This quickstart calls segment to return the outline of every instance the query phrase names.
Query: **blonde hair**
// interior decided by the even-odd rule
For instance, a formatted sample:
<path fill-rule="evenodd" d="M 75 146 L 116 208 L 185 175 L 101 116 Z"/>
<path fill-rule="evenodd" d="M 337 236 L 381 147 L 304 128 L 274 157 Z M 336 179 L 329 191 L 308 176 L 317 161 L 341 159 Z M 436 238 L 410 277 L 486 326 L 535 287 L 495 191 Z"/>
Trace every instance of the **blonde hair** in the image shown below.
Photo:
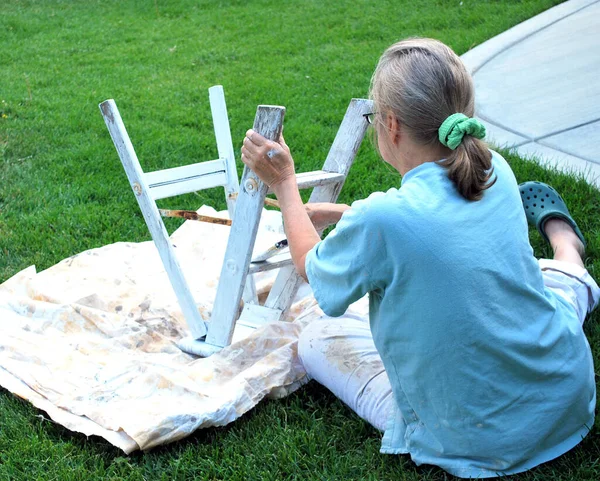
<path fill-rule="evenodd" d="M 474 93 L 472 79 L 459 57 L 446 45 L 436 40 L 423 38 L 409 38 L 391 46 L 382 54 L 371 81 L 370 97 L 374 102 L 376 112 L 392 112 L 401 125 L 405 127 L 414 141 L 422 145 L 441 146 L 437 131 L 446 118 L 455 113 L 462 113 L 471 118 L 474 114 Z M 448 169 L 448 175 L 462 196 L 469 200 L 480 200 L 485 190 L 493 185 L 495 179 L 490 182 L 493 171 L 490 152 L 484 142 L 469 135 L 465 135 L 461 144 L 439 163 Z"/>

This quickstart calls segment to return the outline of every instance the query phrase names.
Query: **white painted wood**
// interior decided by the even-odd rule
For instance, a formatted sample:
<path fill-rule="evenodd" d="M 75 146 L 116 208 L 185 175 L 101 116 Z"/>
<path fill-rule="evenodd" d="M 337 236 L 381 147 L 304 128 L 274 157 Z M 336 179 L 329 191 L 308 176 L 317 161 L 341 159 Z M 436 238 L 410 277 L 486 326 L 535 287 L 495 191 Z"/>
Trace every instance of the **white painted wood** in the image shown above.
<path fill-rule="evenodd" d="M 289 252 L 288 252 L 273 257 L 260 262 L 252 262 L 249 267 L 249 274 L 255 274 L 255 273 L 267 271 L 286 266 L 292 264 L 292 260 Z"/>
<path fill-rule="evenodd" d="M 255 282 L 251 275 L 246 278 L 246 282 L 242 296 L 243 301 L 246 303 L 258 305 L 259 303 Z"/>
<path fill-rule="evenodd" d="M 330 149 L 322 170 L 330 172 L 337 172 L 343 174 L 345 179 L 356 156 L 358 150 L 364 138 L 368 125 L 363 115 L 373 111 L 373 104 L 371 100 L 361 99 L 352 99 L 340 126 L 338 132 Z M 338 183 L 315 188 L 310 197 L 309 202 L 335 202 L 343 186 L 344 180 Z"/>
<path fill-rule="evenodd" d="M 175 182 L 166 183 L 149 186 L 151 195 L 154 200 L 181 195 L 206 189 L 223 186 L 227 179 L 227 174 L 224 171 L 220 172 L 212 173 Z"/>
<path fill-rule="evenodd" d="M 345 181 L 345 175 L 337 172 L 327 172 L 323 170 L 316 171 L 298 174 L 297 179 L 299 189 L 305 189 L 325 185 L 337 184 L 337 183 Z"/>
<path fill-rule="evenodd" d="M 203 337 L 206 333 L 206 325 L 198 314 L 190 292 L 177 261 L 167 233 L 154 201 L 158 199 L 219 186 L 224 186 L 228 210 L 232 219 L 239 185 L 223 90 L 221 86 L 216 86 L 209 89 L 210 100 L 218 151 L 220 159 L 148 173 L 143 173 L 136 156 L 133 168 L 136 172 L 135 180 L 131 181 L 135 193 L 143 198 L 143 202 L 138 201 L 146 222 L 156 244 L 191 331 L 193 340 Z M 253 278 L 248 276 L 243 295 L 245 304 L 258 304 L 258 299 Z M 193 341 L 189 339 L 180 343 L 187 352 L 194 352 L 194 349 L 188 349 Z M 200 348 L 208 356 L 216 350 L 211 346 Z M 123 125 L 120 135 L 131 145 Z M 106 104 L 102 111 L 112 112 L 110 104 Z M 114 107 L 117 117 L 119 111 Z M 189 308 L 192 303 L 195 309 Z M 243 327 L 245 333 L 248 327 Z"/>
<path fill-rule="evenodd" d="M 268 308 L 258 305 L 246 304 L 239 319 L 235 324 L 234 330 L 230 344 L 236 342 L 243 340 L 253 333 L 258 328 L 265 324 L 278 321 L 281 316 L 281 311 Z M 220 351 L 223 347 L 210 344 L 206 342 L 197 340 L 192 337 L 187 337 L 178 341 L 178 347 L 185 352 L 202 357 L 208 357 L 215 353 Z"/>
<path fill-rule="evenodd" d="M 242 180 L 242 189 L 235 198 L 239 187 L 222 87 L 216 86 L 211 89 L 211 106 L 220 159 L 146 174 L 142 172 L 114 102 L 108 100 L 100 106 L 151 233 L 160 253 L 192 332 L 192 337 L 180 341 L 179 345 L 182 350 L 202 356 L 209 356 L 223 347 L 250 334 L 259 325 L 278 320 L 286 315 L 301 280 L 295 271 L 288 253 L 260 263 L 249 264 L 263 205 L 268 189 L 249 168 L 245 168 Z M 190 301 L 197 318 L 199 315 L 177 261 L 167 233 L 161 220 L 154 199 L 161 198 L 220 185 L 225 187 L 229 212 L 234 206 L 232 226 L 211 319 L 208 325 L 200 319 L 200 329 L 190 310 Z M 297 175 L 299 188 L 314 187 L 310 202 L 335 202 L 368 126 L 362 115 L 371 111 L 371 101 L 353 99 L 348 109 L 322 170 Z M 280 135 L 285 108 L 259 105 L 253 129 L 274 141 Z M 264 306 L 258 306 L 254 284 L 248 274 L 281 267 L 279 275 Z M 238 308 L 243 294 L 245 307 L 236 325 Z M 206 335 L 206 341 L 198 340 Z"/>
<path fill-rule="evenodd" d="M 373 106 L 372 101 L 363 99 L 352 99 L 329 152 L 322 170 L 328 172 L 334 172 L 343 176 L 340 180 L 332 184 L 318 185 L 311 194 L 308 202 L 336 202 L 345 180 L 366 132 L 368 125 L 363 115 L 372 112 Z M 298 288 L 302 281 L 292 264 L 281 269 L 264 305 L 282 311 L 282 317 L 286 316 Z"/>
<path fill-rule="evenodd" d="M 335 172 L 327 172 L 323 170 L 318 171 L 315 171 L 296 174 L 297 185 L 300 190 L 325 185 L 336 184 L 345 180 L 345 175 Z M 269 189 L 268 193 L 272 193 L 272 189 Z"/>
<path fill-rule="evenodd" d="M 233 219 L 235 210 L 236 196 L 239 190 L 239 182 L 233 145 L 231 135 L 230 128 L 223 88 L 222 86 L 219 85 L 209 88 L 209 97 L 219 158 L 223 159 L 226 163 L 227 180 L 224 186 L 227 205 L 229 213 L 231 219 Z"/>
<path fill-rule="evenodd" d="M 236 324 L 236 330 L 238 325 L 243 325 L 249 327 L 257 328 L 265 324 L 275 322 L 279 320 L 281 315 L 281 311 L 263 306 L 249 304 L 251 305 L 245 305 L 239 319 Z"/>
<path fill-rule="evenodd" d="M 298 274 L 293 264 L 281 268 L 274 283 L 264 306 L 281 311 L 282 320 L 287 315 L 297 291 L 303 280 Z"/>
<path fill-rule="evenodd" d="M 247 276 L 250 259 L 254 244 L 264 201 L 268 188 L 256 175 L 253 171 L 245 167 L 235 210 L 235 214 L 230 233 L 216 296 L 206 338 L 206 343 L 218 346 L 225 346 L 230 344 L 237 316 L 239 303 Z M 258 105 L 253 129 L 268 139 L 277 140 L 281 132 L 285 108 L 281 107 Z"/>
<path fill-rule="evenodd" d="M 219 85 L 209 88 L 209 97 L 218 152 L 219 157 L 226 163 L 226 170 L 227 178 L 224 186 L 226 201 L 230 219 L 234 219 L 236 201 L 239 190 L 239 182 L 233 145 L 231 135 L 223 87 Z M 258 304 L 258 298 L 254 280 L 250 275 L 247 279 L 243 294 L 243 298 L 246 303 Z"/>
<path fill-rule="evenodd" d="M 264 322 L 272 322 L 285 316 L 302 280 L 296 273 L 289 256 L 285 255 L 275 257 L 264 262 L 250 264 L 250 258 L 253 247 L 263 202 L 268 189 L 249 169 L 245 169 L 235 218 L 233 223 L 212 316 L 205 342 L 198 341 L 197 344 L 206 344 L 214 346 L 225 346 L 231 343 L 232 336 L 238 337 L 241 333 L 240 328 L 254 327 Z M 351 103 L 329 153 L 322 171 L 301 174 L 299 183 L 305 187 L 315 186 L 311 196 L 311 202 L 335 202 L 337 198 L 366 131 L 367 123 L 362 115 L 371 111 L 373 105 L 370 101 L 354 99 Z M 283 266 L 264 306 L 246 305 L 236 325 L 237 310 L 245 277 L 250 273 L 261 271 Z M 253 129 L 262 133 L 256 125 L 259 112 Z M 273 137 L 264 135 L 269 138 L 277 138 L 279 134 L 275 131 Z M 199 347 L 193 352 L 198 352 L 206 348 Z"/>
<path fill-rule="evenodd" d="M 178 348 L 187 353 L 193 354 L 197 356 L 204 357 L 208 357 L 223 349 L 222 347 L 216 346 L 199 341 L 193 336 L 191 336 L 184 338 L 180 339 L 177 343 Z"/>
<path fill-rule="evenodd" d="M 174 168 L 170 168 L 158 171 L 144 173 L 144 178 L 147 184 L 151 188 L 165 184 L 181 182 L 213 173 L 226 173 L 226 167 L 224 159 L 218 159 Z"/>
<path fill-rule="evenodd" d="M 280 312 L 272 309 L 267 309 L 261 306 L 251 305 L 245 308 L 246 314 L 242 313 L 240 320 L 235 324 L 235 328 L 232 337 L 231 343 L 237 342 L 243 340 L 253 333 L 257 328 L 266 323 L 278 320 L 280 316 Z M 208 357 L 224 348 L 214 345 L 189 337 L 180 340 L 177 344 L 182 351 L 202 357 Z"/>
<path fill-rule="evenodd" d="M 150 195 L 141 167 L 118 110 L 114 101 L 110 99 L 100 104 L 100 109 L 115 146 L 143 215 L 179 302 L 181 308 L 192 333 L 196 338 L 204 336 L 207 332 L 206 325 L 199 313 L 186 280 L 183 275 L 172 245 L 157 208 L 156 204 Z"/>

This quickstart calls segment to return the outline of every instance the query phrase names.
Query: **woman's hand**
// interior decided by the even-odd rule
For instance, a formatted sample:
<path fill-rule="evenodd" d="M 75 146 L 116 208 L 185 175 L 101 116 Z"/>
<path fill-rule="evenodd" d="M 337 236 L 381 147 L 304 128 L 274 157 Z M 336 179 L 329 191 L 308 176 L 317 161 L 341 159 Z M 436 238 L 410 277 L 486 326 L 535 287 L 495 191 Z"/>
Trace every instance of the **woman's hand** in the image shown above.
<path fill-rule="evenodd" d="M 316 230 L 321 231 L 325 229 L 325 228 L 338 222 L 345 211 L 350 208 L 349 206 L 344 204 L 322 203 L 306 203 L 305 208 L 307 213 Z"/>
<path fill-rule="evenodd" d="M 248 130 L 244 140 L 242 150 L 242 161 L 259 176 L 261 180 L 272 188 L 279 201 L 284 223 L 284 227 L 288 240 L 292 259 L 299 275 L 306 279 L 305 264 L 307 253 L 319 242 L 320 238 L 308 216 L 297 187 L 294 164 L 290 151 L 282 135 L 277 142 L 268 140 L 252 130 Z"/>
<path fill-rule="evenodd" d="M 251 129 L 247 131 L 241 151 L 242 155 L 241 159 L 243 163 L 253 170 L 264 183 L 271 187 L 274 191 L 287 180 L 295 177 L 294 163 L 289 148 L 281 135 L 278 142 L 268 140 L 264 137 Z"/>

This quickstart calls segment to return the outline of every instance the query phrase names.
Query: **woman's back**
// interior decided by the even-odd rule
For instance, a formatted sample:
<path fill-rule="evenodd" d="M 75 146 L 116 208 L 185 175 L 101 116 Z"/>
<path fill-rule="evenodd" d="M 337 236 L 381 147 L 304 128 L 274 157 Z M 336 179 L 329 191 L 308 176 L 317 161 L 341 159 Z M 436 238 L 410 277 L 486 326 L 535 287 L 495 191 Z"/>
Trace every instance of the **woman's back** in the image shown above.
<path fill-rule="evenodd" d="M 317 299 L 336 299 L 341 307 L 352 301 L 347 294 L 370 291 L 370 323 L 374 341 L 388 374 L 400 414 L 384 442 L 384 450 L 410 453 L 416 462 L 435 464 L 463 476 L 477 476 L 486 471 L 521 470 L 558 456 L 579 442 L 593 424 L 595 389 L 591 354 L 574 309 L 544 286 L 539 267 L 529 244 L 527 226 L 514 176 L 503 158 L 494 154 L 496 182 L 477 202 L 467 201 L 459 195 L 443 167 L 435 163 L 422 164 L 405 175 L 402 187 L 355 203 L 338 224 L 337 233 L 314 250 L 314 256 L 308 260 L 310 280 L 327 277 L 327 271 L 352 264 L 356 283 L 340 285 L 340 292 L 317 293 Z M 326 313 L 339 314 L 329 302 L 321 303 Z"/>
<path fill-rule="evenodd" d="M 342 316 L 350 304 L 369 292 L 369 330 L 362 319 L 347 313 L 340 321 L 327 318 L 311 323 L 300 336 L 299 352 L 308 373 L 326 386 L 371 424 L 385 431 L 382 452 L 409 453 L 415 462 L 437 465 L 460 477 L 487 477 L 523 471 L 568 451 L 585 436 L 594 423 L 595 387 L 591 353 L 581 325 L 600 298 L 600 289 L 583 266 L 584 238 L 560 196 L 548 186 L 537 183 L 536 192 L 550 194 L 543 209 L 536 199 L 522 199 L 511 169 L 499 155 L 491 153 L 483 141 L 486 129 L 474 116 L 474 91 L 471 77 L 457 55 L 437 40 L 412 38 L 395 43 L 384 52 L 373 75 L 370 94 L 375 109 L 364 117 L 372 124 L 380 156 L 403 176 L 403 186 L 354 203 L 327 237 L 321 242 L 298 195 L 291 156 L 285 142 L 270 143 L 249 131 L 242 152 L 242 160 L 272 187 L 280 202 L 292 257 L 299 273 L 307 278 L 323 311 L 332 316 Z M 536 261 L 529 243 L 524 207 L 528 209 L 528 219 L 551 242 L 555 259 Z"/>

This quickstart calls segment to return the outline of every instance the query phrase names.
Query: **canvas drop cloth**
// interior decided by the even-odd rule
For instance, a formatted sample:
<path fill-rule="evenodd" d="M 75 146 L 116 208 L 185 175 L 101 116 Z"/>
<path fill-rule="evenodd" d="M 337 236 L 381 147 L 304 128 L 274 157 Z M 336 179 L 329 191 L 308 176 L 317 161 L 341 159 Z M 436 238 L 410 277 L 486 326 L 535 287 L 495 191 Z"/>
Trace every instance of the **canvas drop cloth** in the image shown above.
<path fill-rule="evenodd" d="M 279 322 L 262 327 L 249 337 L 206 359 L 187 355 L 177 348 L 176 341 L 189 333 L 154 244 L 150 241 L 139 243 L 118 243 L 87 251 L 67 259 L 38 274 L 32 265 L 0 285 L 0 385 L 45 411 L 55 421 L 74 431 L 101 436 L 128 453 L 181 439 L 199 428 L 225 425 L 237 419 L 264 398 L 286 396 L 306 381 L 306 374 L 297 355 L 297 340 L 303 325 L 322 315 L 307 284 L 302 287 L 291 310 L 290 322 Z M 178 258 L 204 319 L 209 319 L 229 233 L 229 227 L 187 220 L 172 236 Z M 257 251 L 284 238 L 280 212 L 264 211 L 257 239 Z M 273 283 L 274 271 L 256 277 L 258 294 L 264 297 Z M 210 215 L 227 216 L 204 206 L 199 212 Z"/>

